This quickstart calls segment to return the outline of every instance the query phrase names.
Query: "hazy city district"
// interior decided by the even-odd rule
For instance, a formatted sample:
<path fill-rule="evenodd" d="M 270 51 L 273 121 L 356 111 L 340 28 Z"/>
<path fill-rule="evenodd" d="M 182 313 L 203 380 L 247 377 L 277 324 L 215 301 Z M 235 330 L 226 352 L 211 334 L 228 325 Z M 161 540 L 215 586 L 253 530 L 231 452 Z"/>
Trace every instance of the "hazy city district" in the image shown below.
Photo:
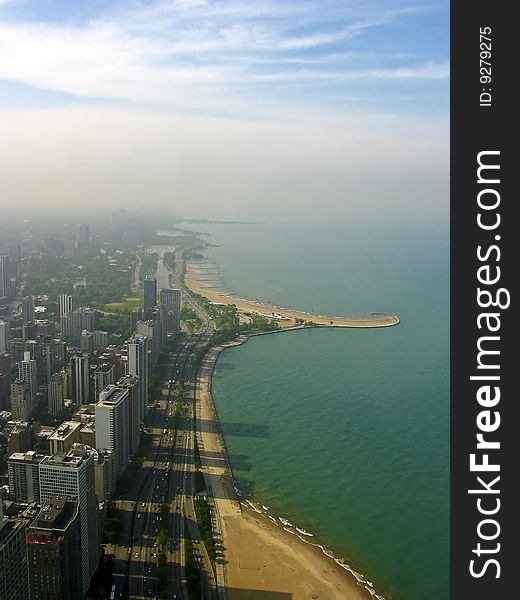
<path fill-rule="evenodd" d="M 0 596 L 1 600 L 150 598 L 161 599 L 347 599 L 382 598 L 371 583 L 351 568 L 326 557 L 316 545 L 304 543 L 304 535 L 291 535 L 286 525 L 252 511 L 237 496 L 211 392 L 212 371 L 221 349 L 247 341 L 248 336 L 296 327 L 384 327 L 398 324 L 398 316 L 378 314 L 362 318 L 314 315 L 225 296 L 204 288 L 193 267 L 205 245 L 199 234 L 183 229 L 171 219 L 169 235 L 164 235 L 164 218 L 142 217 L 120 209 L 104 222 L 62 225 L 15 220 L 0 232 L 0 411 L 1 487 L 0 518 Z"/>

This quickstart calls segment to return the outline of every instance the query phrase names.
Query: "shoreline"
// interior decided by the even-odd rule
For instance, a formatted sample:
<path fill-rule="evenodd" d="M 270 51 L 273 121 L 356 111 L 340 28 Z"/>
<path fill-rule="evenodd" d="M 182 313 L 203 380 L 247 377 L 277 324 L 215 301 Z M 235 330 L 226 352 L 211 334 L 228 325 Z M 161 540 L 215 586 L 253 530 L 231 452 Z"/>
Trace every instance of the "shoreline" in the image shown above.
<path fill-rule="evenodd" d="M 268 507 L 263 511 L 248 499 L 241 499 L 233 475 L 212 392 L 212 380 L 217 361 L 223 351 L 246 343 L 250 336 L 243 335 L 235 341 L 212 348 L 205 357 L 197 378 L 197 385 L 201 414 L 214 417 L 213 440 L 225 456 L 222 461 L 224 467 L 221 473 L 204 460 L 205 449 L 201 450 L 204 477 L 212 494 L 212 500 L 221 528 L 222 542 L 227 551 L 225 557 L 227 564 L 219 566 L 220 576 L 219 586 L 225 586 L 227 600 L 234 600 L 233 589 L 237 590 L 237 600 L 246 589 L 252 594 L 248 598 L 255 599 L 254 591 L 258 592 L 259 600 L 270 590 L 275 598 L 276 592 L 273 587 L 279 586 L 280 599 L 285 592 L 288 600 L 308 597 L 344 600 L 385 600 L 384 596 L 378 593 L 371 582 L 328 548 L 314 539 L 314 535 L 280 517 L 276 518 L 268 513 Z M 271 559 L 256 554 L 257 541 L 262 539 L 262 547 Z M 199 433 L 204 440 L 203 448 L 208 449 L 211 445 L 203 433 Z M 312 589 L 313 595 L 307 593 Z"/>
<path fill-rule="evenodd" d="M 299 324 L 297 320 L 309 321 L 318 326 L 340 328 L 382 328 L 395 326 L 400 323 L 399 317 L 395 314 L 379 312 L 373 312 L 366 316 L 352 317 L 344 317 L 321 315 L 303 311 L 275 306 L 267 303 L 226 294 L 219 292 L 210 286 L 204 286 L 199 277 L 191 259 L 185 263 L 186 267 L 184 285 L 194 293 L 206 297 L 211 303 L 220 304 L 235 305 L 241 314 L 254 313 L 270 318 L 275 314 L 280 329 L 293 328 Z"/>

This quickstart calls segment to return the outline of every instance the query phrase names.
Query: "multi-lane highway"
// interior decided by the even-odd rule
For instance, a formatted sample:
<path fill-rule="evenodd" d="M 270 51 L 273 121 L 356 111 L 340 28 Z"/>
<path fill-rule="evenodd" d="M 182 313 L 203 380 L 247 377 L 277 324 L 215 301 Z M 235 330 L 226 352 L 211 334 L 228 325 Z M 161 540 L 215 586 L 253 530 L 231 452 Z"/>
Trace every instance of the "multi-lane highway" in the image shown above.
<path fill-rule="evenodd" d="M 187 291 L 183 288 L 183 303 L 194 309 L 202 322 L 201 331 L 182 340 L 174 352 L 167 355 L 163 367 L 166 374 L 162 396 L 150 412 L 148 425 L 151 441 L 148 445 L 142 467 L 129 493 L 115 501 L 124 516 L 124 525 L 120 543 L 107 549 L 115 556 L 113 581 L 116 586 L 116 597 L 141 599 L 160 598 L 165 585 L 160 583 L 161 570 L 166 580 L 167 598 L 189 599 L 185 583 L 185 541 L 187 537 L 191 539 L 201 578 L 201 598 L 215 600 L 217 587 L 213 567 L 201 538 L 194 507 L 195 477 L 195 388 L 196 372 L 194 351 L 196 347 L 207 342 L 214 328 L 211 318 L 204 312 Z M 161 528 L 166 525 L 168 533 L 166 544 L 161 544 L 160 538 Z M 162 552 L 166 557 L 166 566 L 161 569 L 159 565 Z M 169 505 L 169 513 L 161 515 L 161 505 Z"/>

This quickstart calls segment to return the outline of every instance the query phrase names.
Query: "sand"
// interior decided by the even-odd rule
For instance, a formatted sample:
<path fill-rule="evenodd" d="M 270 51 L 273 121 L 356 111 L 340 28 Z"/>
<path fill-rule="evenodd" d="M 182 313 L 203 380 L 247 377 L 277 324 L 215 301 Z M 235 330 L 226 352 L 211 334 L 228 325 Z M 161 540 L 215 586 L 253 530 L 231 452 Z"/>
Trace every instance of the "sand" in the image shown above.
<path fill-rule="evenodd" d="M 303 541 L 299 537 L 284 530 L 283 526 L 270 520 L 266 515 L 257 513 L 241 505 L 235 495 L 232 476 L 211 393 L 211 378 L 215 362 L 223 346 L 210 350 L 203 363 L 199 376 L 197 388 L 198 417 L 204 424 L 198 432 L 204 476 L 212 491 L 212 502 L 217 514 L 217 537 L 220 541 L 221 552 L 217 567 L 217 577 L 219 584 L 225 586 L 227 600 L 366 600 L 370 598 L 382 599 L 364 580 L 360 585 L 353 576 L 316 547 Z M 245 340 L 241 339 L 225 346 L 235 345 Z"/>
<path fill-rule="evenodd" d="M 342 317 L 323 315 L 318 315 L 271 305 L 251 300 L 223 294 L 201 280 L 199 271 L 192 264 L 188 261 L 185 278 L 185 285 L 195 293 L 204 296 L 211 302 L 226 304 L 234 304 L 241 313 L 259 313 L 265 315 L 277 314 L 287 318 L 289 320 L 278 320 L 279 327 L 284 328 L 296 326 L 296 319 L 302 319 L 306 321 L 311 321 L 319 325 L 325 326 L 359 328 L 374 328 L 395 326 L 400 322 L 396 314 L 374 313 L 366 316 L 352 317 Z"/>

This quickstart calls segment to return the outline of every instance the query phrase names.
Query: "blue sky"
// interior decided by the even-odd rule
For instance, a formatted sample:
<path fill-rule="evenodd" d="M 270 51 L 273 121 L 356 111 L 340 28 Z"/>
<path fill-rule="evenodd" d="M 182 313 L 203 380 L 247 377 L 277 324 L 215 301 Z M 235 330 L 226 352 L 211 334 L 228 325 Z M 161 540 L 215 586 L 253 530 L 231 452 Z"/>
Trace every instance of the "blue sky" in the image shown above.
<path fill-rule="evenodd" d="M 213 1 L 200 0 L 107 2 L 99 0 L 0 0 L 0 82 L 4 104 L 42 105 L 95 99 L 211 114 L 255 113 L 287 106 L 321 108 L 341 112 L 361 110 L 446 116 L 449 100 L 449 19 L 447 2 L 303 0 Z"/>
<path fill-rule="evenodd" d="M 0 177 L 4 189 L 0 201 L 70 205 L 70 198 L 95 204 L 140 205 L 143 201 L 175 206 L 178 213 L 256 218 L 267 211 L 310 219 L 318 202 L 326 214 L 343 215 L 362 220 L 395 219 L 447 222 L 449 143 L 449 5 L 448 1 L 368 0 L 124 0 L 0 0 Z"/>

